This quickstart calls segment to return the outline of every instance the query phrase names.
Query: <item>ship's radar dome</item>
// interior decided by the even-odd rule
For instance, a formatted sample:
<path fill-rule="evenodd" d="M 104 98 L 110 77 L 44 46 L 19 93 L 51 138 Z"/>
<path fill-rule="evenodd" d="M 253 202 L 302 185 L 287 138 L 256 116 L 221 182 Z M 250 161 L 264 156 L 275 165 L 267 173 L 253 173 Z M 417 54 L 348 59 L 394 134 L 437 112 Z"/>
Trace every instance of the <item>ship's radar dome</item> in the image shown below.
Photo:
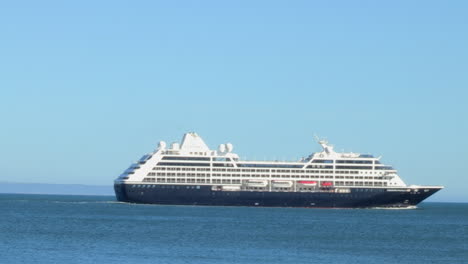
<path fill-rule="evenodd" d="M 164 150 L 166 147 L 166 142 L 162 141 L 160 141 L 158 145 L 158 149 L 160 149 Z"/>
<path fill-rule="evenodd" d="M 226 145 L 224 144 L 220 144 L 218 149 L 220 153 L 221 151 L 223 154 L 226 150 Z"/>
<path fill-rule="evenodd" d="M 233 150 L 233 145 L 231 143 L 227 143 L 226 146 L 227 152 L 232 152 Z"/>

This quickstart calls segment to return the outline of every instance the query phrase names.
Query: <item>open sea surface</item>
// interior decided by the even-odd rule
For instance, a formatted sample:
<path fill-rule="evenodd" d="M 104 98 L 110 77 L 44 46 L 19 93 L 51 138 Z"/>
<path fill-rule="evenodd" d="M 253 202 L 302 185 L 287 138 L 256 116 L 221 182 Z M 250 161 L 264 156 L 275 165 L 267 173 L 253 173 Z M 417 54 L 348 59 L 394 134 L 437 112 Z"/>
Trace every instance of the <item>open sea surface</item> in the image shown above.
<path fill-rule="evenodd" d="M 0 263 L 208 263 L 407 263 L 468 263 L 468 204 L 446 203 L 423 203 L 416 209 L 401 210 L 367 209 L 329 209 L 175 206 L 126 204 L 117 202 L 113 196 L 81 196 L 0 194 Z"/>

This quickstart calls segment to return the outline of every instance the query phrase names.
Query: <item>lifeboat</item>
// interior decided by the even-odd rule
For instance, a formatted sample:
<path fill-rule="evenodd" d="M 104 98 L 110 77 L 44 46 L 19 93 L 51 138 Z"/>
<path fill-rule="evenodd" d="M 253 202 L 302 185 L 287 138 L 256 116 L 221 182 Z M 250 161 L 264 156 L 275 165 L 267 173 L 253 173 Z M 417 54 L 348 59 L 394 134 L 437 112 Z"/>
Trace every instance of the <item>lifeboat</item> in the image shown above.
<path fill-rule="evenodd" d="M 317 182 L 315 181 L 298 181 L 299 184 L 310 186 L 317 186 Z"/>
<path fill-rule="evenodd" d="M 272 185 L 273 187 L 282 188 L 289 188 L 293 185 L 292 181 L 272 181 Z"/>
<path fill-rule="evenodd" d="M 266 180 L 250 180 L 246 182 L 247 186 L 252 187 L 266 187 L 268 184 Z"/>
<path fill-rule="evenodd" d="M 333 186 L 333 183 L 331 182 L 323 182 L 322 181 L 321 186 L 325 187 L 329 187 Z"/>
<path fill-rule="evenodd" d="M 222 190 L 225 191 L 239 191 L 241 190 L 240 186 L 236 186 L 238 185 L 234 186 L 222 186 Z"/>

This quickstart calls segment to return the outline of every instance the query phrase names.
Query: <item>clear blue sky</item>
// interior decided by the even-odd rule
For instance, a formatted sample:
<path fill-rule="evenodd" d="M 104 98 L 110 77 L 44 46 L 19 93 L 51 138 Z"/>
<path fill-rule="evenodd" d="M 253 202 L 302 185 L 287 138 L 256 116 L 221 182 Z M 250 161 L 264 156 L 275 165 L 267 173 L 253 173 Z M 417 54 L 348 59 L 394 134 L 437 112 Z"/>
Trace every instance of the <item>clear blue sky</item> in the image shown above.
<path fill-rule="evenodd" d="M 383 155 L 382 161 L 394 165 L 408 184 L 446 185 L 446 189 L 434 196 L 433 201 L 468 201 L 468 1 L 137 1 L 5 1 L 0 4 L 0 122 L 0 181 L 54 183 L 109 184 L 133 161 L 155 148 L 159 140 L 176 141 L 187 131 L 197 131 L 213 149 L 220 143 L 231 142 L 240 157 L 264 159 L 298 158 L 321 149 L 313 140 L 314 133 L 328 138 L 338 149 Z"/>

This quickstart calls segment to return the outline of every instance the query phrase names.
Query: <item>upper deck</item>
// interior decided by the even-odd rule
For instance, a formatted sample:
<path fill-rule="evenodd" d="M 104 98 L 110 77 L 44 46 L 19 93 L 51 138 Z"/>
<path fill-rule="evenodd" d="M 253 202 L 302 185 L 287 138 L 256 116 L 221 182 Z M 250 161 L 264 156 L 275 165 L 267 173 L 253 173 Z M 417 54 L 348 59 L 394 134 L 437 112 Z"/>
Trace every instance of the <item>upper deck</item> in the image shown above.
<path fill-rule="evenodd" d="M 322 151 L 310 154 L 309 156 L 298 161 L 262 161 L 240 160 L 238 155 L 233 152 L 233 145 L 229 143 L 220 145 L 218 150 L 211 150 L 196 133 L 186 133 L 183 138 L 181 143 L 173 143 L 168 149 L 165 142 L 160 142 L 158 148 L 152 153 L 145 155 L 137 162 L 132 165 L 116 180 L 130 182 L 182 183 L 244 185 L 251 181 L 266 180 L 268 185 L 272 186 L 274 181 L 289 181 L 295 184 L 303 180 L 315 181 L 318 185 L 325 184 L 333 186 L 356 186 L 379 187 L 386 186 L 399 187 L 406 186 L 392 167 L 381 163 L 380 159 L 367 154 L 349 153 L 338 153 L 333 150 L 333 146 L 322 140 L 317 142 L 322 146 Z"/>

